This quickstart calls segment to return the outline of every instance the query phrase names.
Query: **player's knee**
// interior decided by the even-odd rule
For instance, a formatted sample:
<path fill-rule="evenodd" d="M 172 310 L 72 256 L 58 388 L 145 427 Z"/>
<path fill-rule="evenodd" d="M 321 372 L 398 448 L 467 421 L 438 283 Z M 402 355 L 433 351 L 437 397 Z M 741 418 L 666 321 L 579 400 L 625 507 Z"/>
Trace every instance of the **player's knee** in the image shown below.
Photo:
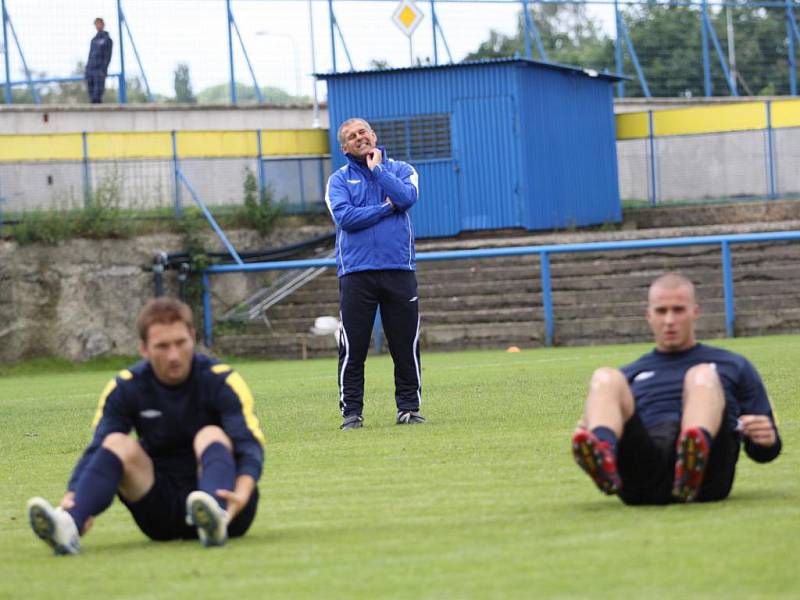
<path fill-rule="evenodd" d="M 108 434 L 103 440 L 102 446 L 116 455 L 124 464 L 128 464 L 135 460 L 138 454 L 143 453 L 140 444 L 128 435 L 118 432 Z"/>
<path fill-rule="evenodd" d="M 713 363 L 701 363 L 690 368 L 687 372 L 684 379 L 684 387 L 716 388 L 720 386 L 720 382 L 716 367 Z"/>
<path fill-rule="evenodd" d="M 209 425 L 200 429 L 195 436 L 193 445 L 196 456 L 200 456 L 208 446 L 214 443 L 221 443 L 226 446 L 229 450 L 233 450 L 232 442 L 225 432 L 220 427 L 213 425 Z"/>
<path fill-rule="evenodd" d="M 590 382 L 590 386 L 592 390 L 611 389 L 620 389 L 627 384 L 625 377 L 618 369 L 607 367 L 600 367 L 593 372 Z"/>

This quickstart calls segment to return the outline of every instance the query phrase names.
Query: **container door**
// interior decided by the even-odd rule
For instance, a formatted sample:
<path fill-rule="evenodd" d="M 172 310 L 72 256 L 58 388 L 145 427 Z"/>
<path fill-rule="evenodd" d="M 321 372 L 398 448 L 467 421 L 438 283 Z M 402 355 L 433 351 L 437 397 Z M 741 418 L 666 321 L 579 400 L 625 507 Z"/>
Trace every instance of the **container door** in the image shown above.
<path fill-rule="evenodd" d="M 517 117 L 513 98 L 509 96 L 461 98 L 454 101 L 454 167 L 457 172 L 460 200 L 461 230 L 491 229 L 523 226 L 519 189 L 518 185 L 521 161 L 516 123 Z"/>

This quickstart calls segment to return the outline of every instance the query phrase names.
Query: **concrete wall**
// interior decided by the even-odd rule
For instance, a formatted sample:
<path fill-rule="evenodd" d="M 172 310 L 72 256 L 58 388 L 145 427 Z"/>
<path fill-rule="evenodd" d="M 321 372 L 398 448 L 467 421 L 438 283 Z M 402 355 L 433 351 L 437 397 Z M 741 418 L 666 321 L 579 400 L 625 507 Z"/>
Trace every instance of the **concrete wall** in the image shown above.
<path fill-rule="evenodd" d="M 59 356 L 77 361 L 100 355 L 131 355 L 137 353 L 137 341 L 133 328 L 136 313 L 142 305 L 154 293 L 152 267 L 154 257 L 158 251 L 175 252 L 182 250 L 182 237 L 163 233 L 129 240 L 72 240 L 53 246 L 38 245 L 20 246 L 13 242 L 0 240 L 0 361 L 11 361 L 38 356 Z M 215 311 L 219 311 L 239 302 L 262 287 L 272 274 L 257 273 L 248 275 L 235 274 L 212 278 Z M 239 251 L 275 247 L 296 242 L 330 231 L 330 225 L 285 228 L 278 230 L 264 241 L 251 231 L 228 232 L 232 242 Z M 176 272 L 168 271 L 165 276 L 168 294 L 177 295 Z M 221 243 L 215 238 L 208 237 L 208 250 L 221 250 Z"/>
<path fill-rule="evenodd" d="M 313 127 L 313 112 L 311 106 L 253 106 L 139 105 L 63 106 L 50 105 L 46 106 L 0 106 L 0 134 L 46 134 L 90 131 L 94 132 L 115 131 L 230 130 L 282 129 L 308 129 Z M 327 107 L 320 108 L 320 127 L 328 128 Z"/>

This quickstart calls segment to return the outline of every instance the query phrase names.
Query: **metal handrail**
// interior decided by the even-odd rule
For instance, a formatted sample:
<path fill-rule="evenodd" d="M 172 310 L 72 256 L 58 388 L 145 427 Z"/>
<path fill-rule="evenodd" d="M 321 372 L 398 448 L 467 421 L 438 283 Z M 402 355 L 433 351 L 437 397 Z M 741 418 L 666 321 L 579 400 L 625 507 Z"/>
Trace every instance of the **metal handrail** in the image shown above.
<path fill-rule="evenodd" d="M 551 254 L 577 253 L 694 246 L 701 245 L 721 245 L 726 329 L 727 337 L 734 337 L 735 309 L 730 244 L 788 241 L 800 241 L 800 231 L 775 232 L 684 237 L 618 241 L 526 246 L 472 250 L 426 252 L 417 254 L 416 258 L 418 262 L 442 260 L 456 260 L 531 255 L 540 255 L 540 273 L 545 325 L 545 342 L 548 347 L 553 345 L 554 321 L 549 258 Z M 206 345 L 210 347 L 213 341 L 213 324 L 209 283 L 209 276 L 213 274 L 335 266 L 336 259 L 311 259 L 307 260 L 279 261 L 236 265 L 218 265 L 207 268 L 202 275 L 204 316 L 204 337 Z"/>

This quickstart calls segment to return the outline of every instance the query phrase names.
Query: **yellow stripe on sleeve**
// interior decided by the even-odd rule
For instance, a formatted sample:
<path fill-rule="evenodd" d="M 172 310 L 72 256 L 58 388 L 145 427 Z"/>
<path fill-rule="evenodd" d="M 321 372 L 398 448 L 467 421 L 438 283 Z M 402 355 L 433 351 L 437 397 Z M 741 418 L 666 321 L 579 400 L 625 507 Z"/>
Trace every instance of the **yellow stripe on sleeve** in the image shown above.
<path fill-rule="evenodd" d="M 263 434 L 260 429 L 259 421 L 254 411 L 254 398 L 249 388 L 242 377 L 238 373 L 234 371 L 225 380 L 239 400 L 241 404 L 242 410 L 246 425 L 253 435 L 264 448 L 265 446 L 265 439 Z"/>
<path fill-rule="evenodd" d="M 95 414 L 92 421 L 91 428 L 95 429 L 101 420 L 106 402 L 108 397 L 117 387 L 116 379 L 111 379 L 102 391 Z"/>
<path fill-rule="evenodd" d="M 95 414 L 93 418 L 91 426 L 93 429 L 97 427 L 102 417 L 104 409 L 107 399 L 112 392 L 116 389 L 117 385 L 116 378 L 112 378 L 106 385 L 101 394 Z M 117 375 L 120 379 L 127 381 L 132 379 L 133 375 L 131 371 L 126 369 L 120 371 Z"/>
<path fill-rule="evenodd" d="M 225 373 L 232 370 L 230 366 L 226 364 L 221 363 L 212 366 L 211 369 L 212 373 L 216 374 L 220 374 Z"/>

